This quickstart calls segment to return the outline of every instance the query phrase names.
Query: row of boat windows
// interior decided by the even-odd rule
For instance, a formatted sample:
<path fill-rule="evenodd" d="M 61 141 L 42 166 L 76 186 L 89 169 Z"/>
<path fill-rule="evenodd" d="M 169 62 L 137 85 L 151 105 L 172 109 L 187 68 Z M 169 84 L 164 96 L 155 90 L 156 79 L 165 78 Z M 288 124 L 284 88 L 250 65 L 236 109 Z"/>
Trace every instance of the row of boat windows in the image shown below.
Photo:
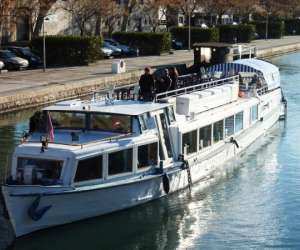
<path fill-rule="evenodd" d="M 88 180 L 103 179 L 103 170 L 104 166 L 103 155 L 99 155 L 92 158 L 85 159 L 79 160 L 75 176 L 75 182 L 88 181 Z M 107 171 L 108 176 L 112 176 L 120 174 L 128 173 L 133 172 L 133 149 L 131 148 L 108 154 Z M 139 146 L 137 149 L 137 169 L 143 169 L 157 164 L 158 160 L 158 143 L 153 143 L 145 145 Z"/>
<path fill-rule="evenodd" d="M 244 113 L 243 111 L 236 114 L 214 123 L 201 128 L 182 134 L 182 150 L 184 154 L 191 154 L 210 146 L 214 143 L 218 142 L 241 131 L 244 127 Z M 258 106 L 256 105 L 251 107 L 250 114 L 250 121 L 251 123 L 255 122 L 258 118 Z M 199 145 L 196 144 L 198 139 L 199 138 Z"/>
<path fill-rule="evenodd" d="M 50 114 L 53 126 L 56 129 L 70 129 L 74 128 L 79 129 L 84 129 L 88 128 L 93 130 L 108 131 L 122 133 L 130 133 L 132 129 L 132 117 L 125 115 L 110 114 L 98 113 L 91 113 L 89 114 L 81 112 L 61 112 L 51 111 Z"/>

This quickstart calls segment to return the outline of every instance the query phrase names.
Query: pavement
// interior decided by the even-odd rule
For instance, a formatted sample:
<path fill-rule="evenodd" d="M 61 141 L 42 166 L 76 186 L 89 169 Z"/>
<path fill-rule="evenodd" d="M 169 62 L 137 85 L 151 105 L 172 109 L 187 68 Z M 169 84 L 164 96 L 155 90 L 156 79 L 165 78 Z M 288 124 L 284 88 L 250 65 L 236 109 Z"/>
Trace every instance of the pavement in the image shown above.
<path fill-rule="evenodd" d="M 41 69 L 15 72 L 11 72 L 0 74 L 0 96 L 8 96 L 25 91 L 32 90 L 33 92 L 36 88 L 40 88 L 44 86 L 51 87 L 51 86 L 74 84 L 74 83 L 85 82 L 88 80 L 99 80 L 104 77 L 113 76 L 111 72 L 111 63 L 118 59 L 110 59 L 108 60 L 102 60 L 88 66 L 71 67 L 53 68 L 49 69 L 44 73 Z M 175 51 L 174 54 L 168 54 L 160 56 L 151 56 L 131 58 L 125 59 L 127 71 L 141 70 L 146 66 L 156 67 L 169 64 L 185 63 L 189 63 L 193 61 L 193 51 L 181 50 L 179 51 Z M 252 42 L 252 44 L 256 45 L 259 52 L 270 49 L 293 44 L 300 44 L 300 36 L 290 36 L 280 39 L 258 40 Z"/>

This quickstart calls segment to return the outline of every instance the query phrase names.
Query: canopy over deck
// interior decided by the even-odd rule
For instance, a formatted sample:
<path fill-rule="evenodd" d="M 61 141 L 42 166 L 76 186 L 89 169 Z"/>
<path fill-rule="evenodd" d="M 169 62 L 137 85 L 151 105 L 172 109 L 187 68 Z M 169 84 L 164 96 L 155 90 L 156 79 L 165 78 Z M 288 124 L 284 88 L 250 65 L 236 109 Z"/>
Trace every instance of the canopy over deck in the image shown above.
<path fill-rule="evenodd" d="M 232 63 L 227 63 L 214 65 L 208 68 L 207 71 L 210 72 L 223 72 L 224 76 L 227 76 L 241 72 L 251 72 L 256 73 L 264 78 L 268 86 L 268 89 L 272 89 L 276 88 L 280 86 L 280 79 L 279 68 L 272 64 L 265 61 L 260 60 L 256 59 L 239 59 L 241 60 L 237 60 Z"/>

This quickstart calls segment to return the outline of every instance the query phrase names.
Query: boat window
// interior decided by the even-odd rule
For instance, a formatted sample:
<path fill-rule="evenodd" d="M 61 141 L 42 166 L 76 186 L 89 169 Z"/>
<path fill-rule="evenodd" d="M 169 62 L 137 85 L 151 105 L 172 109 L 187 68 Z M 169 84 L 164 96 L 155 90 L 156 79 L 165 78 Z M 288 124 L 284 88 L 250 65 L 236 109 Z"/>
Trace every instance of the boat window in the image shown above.
<path fill-rule="evenodd" d="M 227 117 L 225 120 L 225 137 L 226 137 L 230 136 L 234 134 L 234 114 L 233 116 Z"/>
<path fill-rule="evenodd" d="M 221 120 L 219 121 L 215 123 L 214 122 L 213 129 L 213 135 L 214 143 L 218 142 L 222 140 L 223 140 L 224 134 L 223 136 L 224 130 L 224 122 L 225 121 Z"/>
<path fill-rule="evenodd" d="M 128 149 L 124 150 L 116 152 L 109 154 L 108 172 L 109 175 L 114 175 L 128 172 L 132 172 L 132 149 Z"/>
<path fill-rule="evenodd" d="M 182 149 L 185 154 L 184 150 L 186 147 L 186 153 L 188 154 L 195 153 L 197 150 L 197 130 L 196 130 L 183 134 L 182 139 Z"/>
<path fill-rule="evenodd" d="M 243 112 L 240 112 L 236 114 L 235 117 L 235 132 L 238 132 L 242 130 L 243 128 Z"/>
<path fill-rule="evenodd" d="M 151 143 L 151 144 L 140 146 L 138 148 L 138 169 L 151 166 L 153 165 L 157 165 L 158 159 L 158 144 L 156 143 Z"/>
<path fill-rule="evenodd" d="M 51 111 L 50 114 L 52 122 L 53 127 L 56 129 L 62 129 L 67 128 L 65 129 L 73 128 L 80 129 L 84 129 L 85 127 L 86 121 L 85 123 L 86 116 L 84 113 L 74 112 L 61 112 Z"/>
<path fill-rule="evenodd" d="M 199 137 L 199 144 L 200 150 L 211 145 L 211 139 L 212 135 L 211 133 L 212 129 L 212 125 L 210 125 L 200 128 L 199 133 L 200 134 Z"/>
<path fill-rule="evenodd" d="M 176 121 L 174 111 L 173 106 L 168 106 L 167 109 L 167 111 L 170 123 L 172 123 Z"/>
<path fill-rule="evenodd" d="M 170 140 L 168 130 L 168 123 L 166 117 L 164 113 L 161 113 L 160 116 L 162 128 L 163 136 L 164 138 L 167 151 L 168 157 L 171 158 L 173 154 L 172 153 L 171 143 Z"/>
<path fill-rule="evenodd" d="M 98 156 L 96 157 L 80 160 L 78 163 L 78 164 L 75 177 L 75 182 L 87 181 L 88 180 L 101 179 L 102 177 L 102 156 Z"/>
<path fill-rule="evenodd" d="M 258 105 L 254 105 L 256 106 L 251 107 L 251 122 L 253 122 L 257 120 L 258 118 Z"/>
<path fill-rule="evenodd" d="M 107 131 L 119 133 L 131 133 L 131 116 L 122 115 L 108 114 L 99 114 L 93 113 L 95 114 L 91 114 L 90 123 L 91 121 L 91 129 L 96 130 Z"/>
<path fill-rule="evenodd" d="M 38 159 L 32 158 L 27 158 L 19 157 L 17 163 L 17 174 L 16 179 L 19 184 L 32 185 L 56 185 L 61 184 L 60 178 L 61 172 L 63 165 L 63 161 L 55 160 Z"/>

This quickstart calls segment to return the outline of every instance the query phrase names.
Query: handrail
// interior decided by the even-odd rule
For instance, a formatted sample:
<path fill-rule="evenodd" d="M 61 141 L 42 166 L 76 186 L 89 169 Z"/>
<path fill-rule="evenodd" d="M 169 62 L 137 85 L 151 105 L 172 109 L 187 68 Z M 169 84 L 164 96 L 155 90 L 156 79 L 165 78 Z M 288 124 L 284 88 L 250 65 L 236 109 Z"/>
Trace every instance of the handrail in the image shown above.
<path fill-rule="evenodd" d="M 229 77 L 220 79 L 207 82 L 203 82 L 199 84 L 194 85 L 173 90 L 160 93 L 156 94 L 155 97 L 155 101 L 157 101 L 163 98 L 170 97 L 175 97 L 181 95 L 190 93 L 196 91 L 207 89 L 212 87 L 219 86 L 226 84 L 232 84 L 236 81 L 239 81 L 239 76 L 237 75 Z"/>
<path fill-rule="evenodd" d="M 132 133 L 125 133 L 127 134 L 123 134 L 109 137 L 98 140 L 94 140 L 89 142 L 81 143 L 73 143 L 67 144 L 69 143 L 52 142 L 48 142 L 48 144 L 60 145 L 71 146 L 81 146 L 79 147 L 83 148 L 83 146 L 89 145 L 91 144 L 104 142 L 116 140 L 125 138 L 132 135 Z M 40 143 L 40 141 L 39 141 L 28 140 L 23 143 Z"/>

